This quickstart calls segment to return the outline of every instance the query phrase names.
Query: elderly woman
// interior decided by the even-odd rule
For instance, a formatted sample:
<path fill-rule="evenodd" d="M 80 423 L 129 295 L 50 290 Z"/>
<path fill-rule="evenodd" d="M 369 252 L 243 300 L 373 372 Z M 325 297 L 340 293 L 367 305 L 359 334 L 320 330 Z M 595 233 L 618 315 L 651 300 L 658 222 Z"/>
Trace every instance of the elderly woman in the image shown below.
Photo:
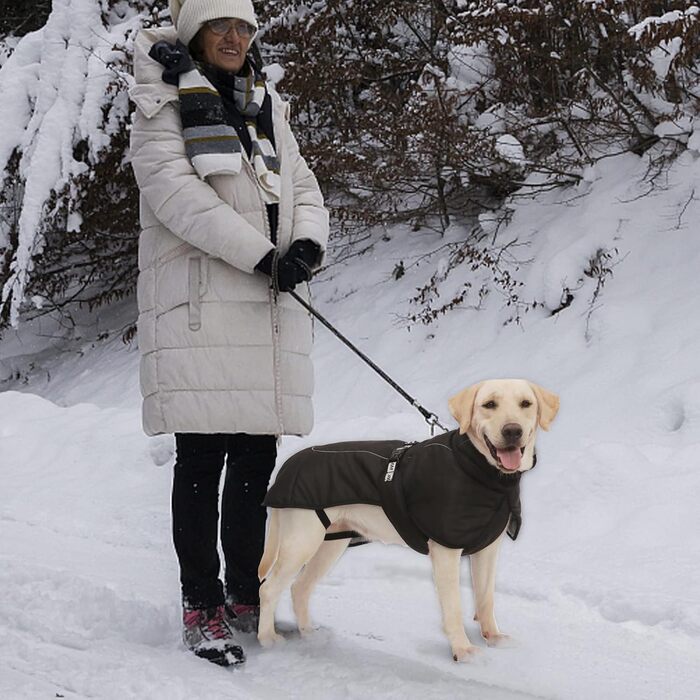
<path fill-rule="evenodd" d="M 141 195 L 141 231 L 139 251 L 138 320 L 144 431 L 149 435 L 175 433 L 176 449 L 172 501 L 174 543 L 180 567 L 185 645 L 198 655 L 223 665 L 243 662 L 245 655 L 234 639 L 235 631 L 254 631 L 259 611 L 257 567 L 263 548 L 266 513 L 262 503 L 275 462 L 277 439 L 284 434 L 305 435 L 312 427 L 311 319 L 287 292 L 294 289 L 305 296 L 312 269 L 321 262 L 328 235 L 328 215 L 316 180 L 303 159 L 289 125 L 289 108 L 264 78 L 248 51 L 259 27 L 250 0 L 170 0 L 173 26 L 140 31 L 135 43 L 134 72 L 136 83 L 129 94 L 136 105 L 131 142 L 132 163 Z M 225 567 L 225 584 L 219 579 L 219 481 L 226 463 L 221 509 L 220 538 Z"/>

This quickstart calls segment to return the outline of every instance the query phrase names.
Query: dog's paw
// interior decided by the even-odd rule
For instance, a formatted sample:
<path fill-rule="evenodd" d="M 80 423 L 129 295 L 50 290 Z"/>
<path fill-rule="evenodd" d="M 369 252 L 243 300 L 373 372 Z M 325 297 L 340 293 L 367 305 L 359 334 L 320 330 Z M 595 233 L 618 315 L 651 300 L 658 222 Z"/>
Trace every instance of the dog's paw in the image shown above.
<path fill-rule="evenodd" d="M 273 634 L 258 635 L 258 640 L 261 646 L 268 649 L 273 647 L 273 646 L 282 644 L 286 640 L 282 636 L 276 633 L 271 633 Z"/>
<path fill-rule="evenodd" d="M 300 636 L 304 639 L 313 637 L 317 632 L 321 628 L 310 624 L 304 626 L 300 626 L 299 629 Z"/>
<path fill-rule="evenodd" d="M 492 633 L 486 632 L 481 634 L 489 647 L 502 648 L 511 648 L 516 646 L 515 642 L 511 636 L 503 633 Z"/>
<path fill-rule="evenodd" d="M 469 645 L 464 645 L 452 647 L 452 656 L 454 661 L 459 662 L 469 662 L 479 658 L 480 651 L 479 648 L 474 645 L 468 644 Z"/>

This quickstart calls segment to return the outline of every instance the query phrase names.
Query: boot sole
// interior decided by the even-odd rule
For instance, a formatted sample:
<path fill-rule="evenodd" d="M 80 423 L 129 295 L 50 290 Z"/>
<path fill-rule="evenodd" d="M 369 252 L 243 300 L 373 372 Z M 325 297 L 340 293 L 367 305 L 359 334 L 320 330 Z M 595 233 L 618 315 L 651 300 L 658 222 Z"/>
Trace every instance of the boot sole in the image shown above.
<path fill-rule="evenodd" d="M 232 646 L 224 649 L 203 649 L 194 651 L 195 655 L 217 665 L 225 667 L 239 665 L 245 663 L 246 659 L 242 648 L 238 646 Z"/>

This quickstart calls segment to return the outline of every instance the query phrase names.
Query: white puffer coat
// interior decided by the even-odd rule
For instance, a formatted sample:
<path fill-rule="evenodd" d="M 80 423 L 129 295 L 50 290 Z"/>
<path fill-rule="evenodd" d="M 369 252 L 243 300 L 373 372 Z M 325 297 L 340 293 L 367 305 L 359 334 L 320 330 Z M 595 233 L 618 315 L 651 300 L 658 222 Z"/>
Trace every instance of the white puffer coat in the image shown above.
<path fill-rule="evenodd" d="M 275 300 L 267 277 L 253 268 L 272 247 L 266 211 L 251 164 L 245 156 L 238 175 L 211 175 L 204 181 L 198 177 L 185 152 L 176 87 L 162 82 L 162 66 L 147 55 L 153 43 L 160 40 L 177 41 L 173 27 L 140 31 L 135 43 L 134 72 L 136 83 L 129 93 L 136 106 L 131 137 L 131 161 L 141 193 L 141 233 L 139 246 L 138 339 L 141 356 L 140 380 L 143 399 L 143 428 L 148 435 L 173 432 L 277 434 L 307 434 L 312 426 L 313 370 L 309 356 L 312 342 L 312 322 L 306 311 L 285 292 Z M 325 249 L 328 236 L 328 215 L 316 180 L 300 154 L 288 121 L 288 106 L 270 86 L 277 156 L 280 162 L 281 192 L 277 237 L 280 253 L 284 253 L 294 239 L 311 239 Z M 296 287 L 304 297 L 308 290 Z"/>

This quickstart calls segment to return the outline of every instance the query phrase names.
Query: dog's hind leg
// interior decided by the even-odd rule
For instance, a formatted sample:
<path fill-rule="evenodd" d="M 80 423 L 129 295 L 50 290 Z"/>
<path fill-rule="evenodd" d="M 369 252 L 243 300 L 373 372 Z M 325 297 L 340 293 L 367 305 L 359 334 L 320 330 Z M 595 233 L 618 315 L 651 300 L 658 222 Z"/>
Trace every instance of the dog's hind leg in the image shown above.
<path fill-rule="evenodd" d="M 276 560 L 260 588 L 260 617 L 258 629 L 258 638 L 262 646 L 267 647 L 283 639 L 275 633 L 274 623 L 275 611 L 281 594 L 286 589 L 303 566 L 311 559 L 322 544 L 325 534 L 325 529 L 314 511 L 299 509 L 281 509 L 279 513 L 279 548 Z"/>
<path fill-rule="evenodd" d="M 304 635 L 312 631 L 312 627 L 309 615 L 309 598 L 316 584 L 329 570 L 344 552 L 350 543 L 350 538 L 325 541 L 304 568 L 292 585 L 291 591 L 293 606 L 300 632 Z"/>
<path fill-rule="evenodd" d="M 270 512 L 270 519 L 265 540 L 264 551 L 258 569 L 258 579 L 261 581 L 265 579 L 276 559 L 279 548 L 279 510 L 273 507 Z"/>

